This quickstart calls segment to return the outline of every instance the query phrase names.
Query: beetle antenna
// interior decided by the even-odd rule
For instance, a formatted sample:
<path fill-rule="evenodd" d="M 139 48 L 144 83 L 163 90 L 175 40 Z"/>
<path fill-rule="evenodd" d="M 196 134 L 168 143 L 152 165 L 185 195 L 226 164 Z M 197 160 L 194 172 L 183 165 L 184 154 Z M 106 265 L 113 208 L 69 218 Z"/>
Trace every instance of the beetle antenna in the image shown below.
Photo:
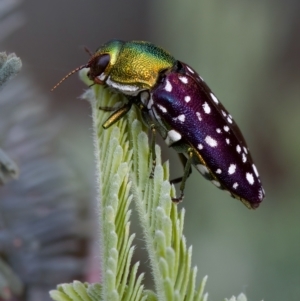
<path fill-rule="evenodd" d="M 88 64 L 84 65 L 83 65 L 75 69 L 70 72 L 57 83 L 51 90 L 51 92 L 56 89 L 59 85 L 69 77 L 75 73 L 83 69 L 88 67 Z"/>
<path fill-rule="evenodd" d="M 93 53 L 85 46 L 84 45 L 84 50 L 91 56 L 93 56 Z"/>

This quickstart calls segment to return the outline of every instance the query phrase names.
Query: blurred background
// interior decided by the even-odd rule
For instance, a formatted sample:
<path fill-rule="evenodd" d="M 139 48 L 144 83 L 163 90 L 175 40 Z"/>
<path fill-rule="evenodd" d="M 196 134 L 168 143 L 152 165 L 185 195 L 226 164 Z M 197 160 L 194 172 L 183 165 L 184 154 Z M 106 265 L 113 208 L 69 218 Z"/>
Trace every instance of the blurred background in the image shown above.
<path fill-rule="evenodd" d="M 300 2 L 293 0 L 221 0 L 109 1 L 55 0 L 49 1 L 27 0 L 0 0 L 0 51 L 15 52 L 23 61 L 22 72 L 0 92 L 0 145 L 20 167 L 20 178 L 0 188 L 0 249 L 2 256 L 14 270 L 25 289 L 20 300 L 47 300 L 47 291 L 59 283 L 78 279 L 92 281 L 100 280 L 98 271 L 91 267 L 90 260 L 97 262 L 97 229 L 92 212 L 95 208 L 94 177 L 94 164 L 90 110 L 89 104 L 78 98 L 86 88 L 75 74 L 51 94 L 50 88 L 72 69 L 87 62 L 88 56 L 84 49 L 85 45 L 92 51 L 111 38 L 148 40 L 170 51 L 175 57 L 196 69 L 233 116 L 243 132 L 262 179 L 267 197 L 257 211 L 250 211 L 240 203 L 216 188 L 195 171 L 187 183 L 185 199 L 182 205 L 186 208 L 185 234 L 189 245 L 193 244 L 193 263 L 198 266 L 198 279 L 209 275 L 207 289 L 210 300 L 215 301 L 244 292 L 250 300 L 300 300 L 300 140 L 299 136 L 300 122 Z M 174 178 L 182 174 L 182 168 L 174 151 L 163 147 L 163 158 L 171 160 L 171 172 Z M 135 260 L 141 260 L 145 269 L 149 264 L 142 248 L 135 251 Z M 142 237 L 135 242 L 142 246 Z"/>

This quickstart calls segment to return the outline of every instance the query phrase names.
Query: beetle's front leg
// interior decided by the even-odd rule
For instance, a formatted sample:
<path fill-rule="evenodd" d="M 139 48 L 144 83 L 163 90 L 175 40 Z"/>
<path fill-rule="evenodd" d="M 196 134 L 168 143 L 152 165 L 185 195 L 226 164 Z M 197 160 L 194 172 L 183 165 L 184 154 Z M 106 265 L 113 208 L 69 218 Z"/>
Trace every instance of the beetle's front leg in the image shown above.
<path fill-rule="evenodd" d="M 120 104 L 117 106 L 99 106 L 98 109 L 106 112 L 111 112 L 116 111 L 122 108 L 123 106 L 124 108 L 124 104 Z"/>
<path fill-rule="evenodd" d="M 109 128 L 111 126 L 125 116 L 131 108 L 132 104 L 130 101 L 122 106 L 116 109 L 114 113 L 110 116 L 108 118 L 103 124 L 102 127 L 105 129 Z M 112 111 L 113 108 L 107 107 L 103 107 L 99 108 L 102 109 L 105 111 Z"/>
<path fill-rule="evenodd" d="M 156 134 L 156 129 L 154 124 L 152 124 L 150 125 L 151 131 L 151 145 L 152 161 L 152 167 L 150 175 L 150 178 L 153 178 L 154 176 L 154 172 L 156 164 L 156 154 L 155 150 Z"/>

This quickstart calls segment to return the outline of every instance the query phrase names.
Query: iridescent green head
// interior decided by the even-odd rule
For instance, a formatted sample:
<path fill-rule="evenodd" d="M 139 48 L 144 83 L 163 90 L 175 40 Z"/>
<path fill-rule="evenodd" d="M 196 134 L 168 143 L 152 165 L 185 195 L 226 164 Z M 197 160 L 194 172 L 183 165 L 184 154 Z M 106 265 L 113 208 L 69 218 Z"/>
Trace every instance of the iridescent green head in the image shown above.
<path fill-rule="evenodd" d="M 152 88 L 156 83 L 161 71 L 171 68 L 175 63 L 176 59 L 163 49 L 148 42 L 140 41 L 134 41 L 126 42 L 118 40 L 112 40 L 99 47 L 97 50 L 91 57 L 88 63 L 75 69 L 59 82 L 58 85 L 70 75 L 84 68 L 90 68 L 88 76 L 95 84 L 104 84 L 122 93 L 129 95 L 136 95 L 139 91 Z"/>

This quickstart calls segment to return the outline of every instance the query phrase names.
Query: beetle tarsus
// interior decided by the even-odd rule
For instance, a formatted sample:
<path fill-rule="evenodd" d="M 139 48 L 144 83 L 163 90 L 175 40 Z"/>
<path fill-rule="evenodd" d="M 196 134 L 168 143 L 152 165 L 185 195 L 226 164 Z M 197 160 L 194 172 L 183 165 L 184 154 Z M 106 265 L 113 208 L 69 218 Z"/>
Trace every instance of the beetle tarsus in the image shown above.
<path fill-rule="evenodd" d="M 181 191 L 180 197 L 176 198 L 173 198 L 172 196 L 172 202 L 176 204 L 178 204 L 183 201 L 184 195 L 183 191 Z"/>

